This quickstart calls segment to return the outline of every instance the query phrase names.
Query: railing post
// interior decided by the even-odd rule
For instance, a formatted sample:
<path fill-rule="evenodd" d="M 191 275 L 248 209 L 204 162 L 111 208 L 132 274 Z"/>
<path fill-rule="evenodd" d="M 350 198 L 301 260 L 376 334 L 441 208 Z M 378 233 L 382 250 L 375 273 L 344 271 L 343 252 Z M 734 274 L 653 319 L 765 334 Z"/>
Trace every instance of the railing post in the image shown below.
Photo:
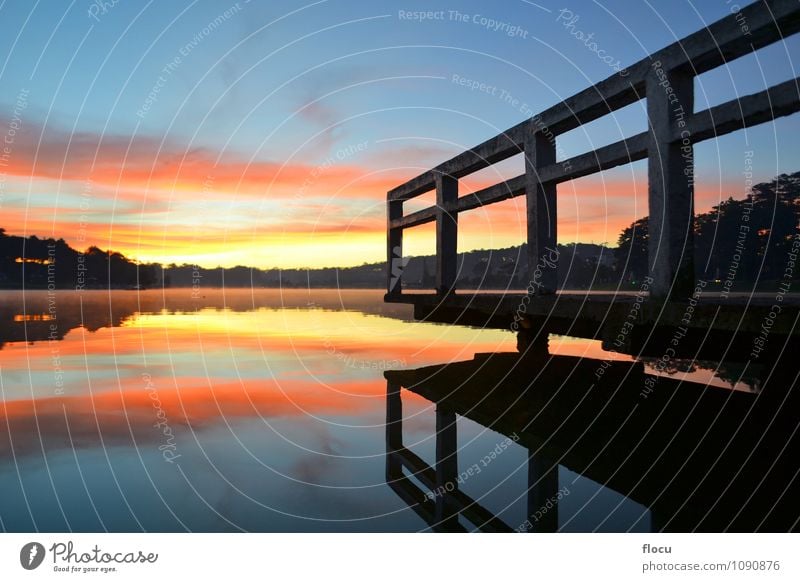
<path fill-rule="evenodd" d="M 393 452 L 403 448 L 402 429 L 402 410 L 401 387 L 396 381 L 387 380 L 386 435 L 387 450 Z"/>
<path fill-rule="evenodd" d="M 399 479 L 403 477 L 402 468 L 402 463 L 397 457 L 397 451 L 403 448 L 403 442 L 401 386 L 396 382 L 388 379 L 387 384 L 386 417 L 386 447 L 387 457 L 386 474 L 387 480 L 392 481 Z"/>
<path fill-rule="evenodd" d="M 535 455 L 529 451 L 528 470 L 527 508 L 530 527 L 529 532 L 558 532 L 558 502 L 559 482 L 558 475 L 559 467 L 558 463 L 553 463 L 539 454 Z"/>
<path fill-rule="evenodd" d="M 446 174 L 437 174 L 435 178 L 437 211 L 436 216 L 436 289 L 439 294 L 446 295 L 454 291 L 457 271 L 457 237 L 458 215 L 456 209 L 458 194 L 458 179 Z"/>
<path fill-rule="evenodd" d="M 540 132 L 531 124 L 525 133 L 524 144 L 525 170 L 525 186 L 527 217 L 527 250 L 528 272 L 528 290 L 530 294 L 543 295 L 555 293 L 557 286 L 557 216 L 556 187 L 554 183 L 542 184 L 539 179 L 539 168 L 555 163 L 556 159 L 556 144 Z"/>
<path fill-rule="evenodd" d="M 436 413 L 436 460 L 435 471 L 436 477 L 435 518 L 438 528 L 448 529 L 457 523 L 457 510 L 451 496 L 452 492 L 458 489 L 457 478 L 458 474 L 457 451 L 457 418 L 455 413 L 437 406 Z"/>
<path fill-rule="evenodd" d="M 390 295 L 399 295 L 402 291 L 402 271 L 404 266 L 403 257 L 403 228 L 392 228 L 392 221 L 403 217 L 403 200 L 388 200 L 387 202 L 387 293 Z"/>
<path fill-rule="evenodd" d="M 693 112 L 693 77 L 690 71 L 663 71 L 657 61 L 652 66 L 646 82 L 646 95 L 649 126 L 648 157 L 648 199 L 649 209 L 648 232 L 649 239 L 648 258 L 649 274 L 653 281 L 650 286 L 652 296 L 662 299 L 688 297 L 694 287 L 694 248 L 693 244 L 694 206 L 693 186 L 694 174 L 692 135 L 685 128 L 685 121 Z"/>

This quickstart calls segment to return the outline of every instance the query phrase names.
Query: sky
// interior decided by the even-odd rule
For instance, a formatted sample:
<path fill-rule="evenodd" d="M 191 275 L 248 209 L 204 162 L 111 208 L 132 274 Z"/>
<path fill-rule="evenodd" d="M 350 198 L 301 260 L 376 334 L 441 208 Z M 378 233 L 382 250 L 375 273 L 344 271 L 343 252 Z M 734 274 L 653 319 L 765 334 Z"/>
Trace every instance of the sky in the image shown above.
<path fill-rule="evenodd" d="M 93 244 L 142 261 L 196 264 L 207 267 L 244 265 L 268 268 L 347 266 L 385 259 L 385 200 L 387 190 L 616 72 L 572 32 L 593 33 L 598 46 L 624 67 L 736 10 L 734 1 L 606 1 L 402 2 L 325 0 L 315 2 L 271 0 L 152 2 L 124 0 L 13 0 L 0 3 L 0 226 L 10 234 L 63 238 L 81 251 Z M 730 197 L 743 198 L 750 184 L 799 169 L 798 114 L 695 146 L 697 212 Z M 647 213 L 646 163 L 642 161 L 558 186 L 558 241 L 615 244 L 621 229 Z M 793 78 L 800 42 L 796 35 L 695 79 L 697 111 Z M 524 197 L 460 215 L 458 250 L 506 247 L 524 241 Z M 559 160 L 646 130 L 644 100 L 557 138 Z M 520 156 L 461 180 L 461 195 L 523 172 Z M 406 255 L 432 254 L 435 250 L 434 229 L 428 225 L 407 231 Z M 431 205 L 432 195 L 405 204 L 408 211 Z M 416 18 L 417 11 L 433 11 L 432 18 Z"/>

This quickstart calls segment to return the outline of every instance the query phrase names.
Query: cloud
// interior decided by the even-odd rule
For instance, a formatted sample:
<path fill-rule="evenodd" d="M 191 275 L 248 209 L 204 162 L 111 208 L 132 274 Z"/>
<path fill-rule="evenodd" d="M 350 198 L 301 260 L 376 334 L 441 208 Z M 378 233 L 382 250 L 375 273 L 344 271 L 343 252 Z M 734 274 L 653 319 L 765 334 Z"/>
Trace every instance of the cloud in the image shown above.
<path fill-rule="evenodd" d="M 393 142 L 370 143 L 356 158 L 334 156 L 319 164 L 254 160 L 234 151 L 223 154 L 147 135 L 122 135 L 67 131 L 25 119 L 2 159 L 3 226 L 9 233 L 64 237 L 68 243 L 82 250 L 91 245 L 113 249 L 140 260 L 164 262 L 194 262 L 210 267 L 243 264 L 261 267 L 340 266 L 382 259 L 384 252 L 384 205 L 387 191 L 454 153 L 445 144 Z M 623 171 L 585 178 L 558 186 L 559 241 L 615 243 L 621 229 L 647 213 L 647 191 L 644 175 Z M 510 246 L 524 240 L 524 197 L 461 215 L 460 250 Z M 696 208 L 699 213 L 737 189 L 733 184 L 696 185 Z M 431 253 L 433 239 L 424 231 L 413 229 L 407 238 L 407 254 Z M 461 182 L 462 195 L 497 182 L 502 176 L 488 169 Z M 337 114 L 319 102 L 304 110 L 309 120 L 325 124 Z M 435 197 L 430 193 L 406 203 L 406 213 L 434 204 Z M 81 195 L 88 190 L 90 201 L 83 207 Z M 11 120 L 0 118 L 0 129 Z M 513 164 L 504 169 L 515 174 Z"/>
<path fill-rule="evenodd" d="M 170 192 L 182 191 L 268 195 L 274 190 L 283 195 L 307 187 L 321 188 L 320 182 L 324 176 L 324 190 L 332 192 L 357 183 L 354 187 L 347 188 L 348 195 L 384 196 L 386 191 L 405 177 L 394 175 L 372 175 L 367 168 L 336 161 L 323 166 L 310 164 L 257 160 L 251 162 L 246 155 L 233 152 L 220 155 L 205 148 L 190 148 L 171 140 L 162 141 L 154 136 L 101 134 L 86 132 L 70 132 L 49 126 L 45 128 L 35 122 L 25 122 L 9 148 L 6 166 L 0 169 L 10 176 L 67 181 L 86 182 L 115 189 L 123 189 L 130 195 L 143 190 Z M 0 118 L 0 127 L 7 126 L 11 120 Z"/>
<path fill-rule="evenodd" d="M 205 266 L 252 264 L 259 266 L 288 265 L 294 255 L 298 264 L 310 264 L 330 240 L 307 245 L 307 251 L 294 246 L 291 257 L 282 247 L 293 242 L 281 239 L 285 235 L 325 236 L 336 233 L 371 234 L 378 249 L 383 227 L 383 205 L 387 191 L 411 176 L 411 172 L 375 170 L 334 157 L 318 165 L 257 160 L 250 162 L 246 156 L 234 151 L 221 156 L 205 148 L 190 148 L 169 139 L 163 143 L 149 135 L 128 136 L 67 131 L 26 121 L 17 133 L 0 168 L 2 175 L 3 226 L 9 233 L 64 237 L 68 243 L 82 250 L 91 245 L 115 249 L 131 257 L 166 262 L 198 256 Z M 279 245 L 257 263 L 252 249 L 260 243 L 254 239 L 261 236 L 264 244 Z"/>
<path fill-rule="evenodd" d="M 312 381 L 249 380 L 246 386 L 238 382 L 217 382 L 210 388 L 207 378 L 181 378 L 181 390 L 168 387 L 168 381 L 147 390 L 142 378 L 132 377 L 123 380 L 119 390 L 82 396 L 41 398 L 5 402 L 0 409 L 0 425 L 7 429 L 0 432 L 0 459 L 60 448 L 80 448 L 119 445 L 150 447 L 164 438 L 156 423 L 165 421 L 177 435 L 182 426 L 197 430 L 242 418 L 273 418 L 287 416 L 301 417 L 307 414 L 353 414 L 375 405 L 385 392 L 385 381 L 351 382 L 337 390 L 323 391 Z M 345 395 L 344 390 L 375 397 L 371 400 Z"/>

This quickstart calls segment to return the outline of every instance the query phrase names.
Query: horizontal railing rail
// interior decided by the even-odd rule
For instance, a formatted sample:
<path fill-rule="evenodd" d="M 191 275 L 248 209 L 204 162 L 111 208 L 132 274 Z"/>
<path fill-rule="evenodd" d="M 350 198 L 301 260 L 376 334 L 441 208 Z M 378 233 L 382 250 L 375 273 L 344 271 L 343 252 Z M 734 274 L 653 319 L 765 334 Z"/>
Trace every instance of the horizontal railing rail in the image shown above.
<path fill-rule="evenodd" d="M 557 210 L 556 189 L 557 184 L 644 159 L 648 159 L 649 269 L 652 280 L 650 295 L 663 298 L 686 297 L 695 286 L 693 258 L 694 176 L 693 155 L 685 155 L 695 144 L 800 111 L 800 77 L 695 113 L 693 78 L 800 31 L 800 4 L 795 0 L 764 0 L 748 6 L 676 42 L 595 85 L 588 88 L 387 192 L 387 292 L 393 296 L 402 294 L 403 230 L 429 223 L 436 222 L 436 291 L 444 296 L 455 291 L 457 252 L 458 214 L 525 194 L 526 198 L 528 275 L 537 293 L 555 293 L 557 279 L 555 262 L 541 260 L 556 243 Z M 556 161 L 556 137 L 601 117 L 646 98 L 649 130 L 562 161 Z M 459 197 L 457 180 L 521 153 L 525 156 L 525 174 Z M 436 205 L 404 215 L 403 203 L 431 191 L 436 191 Z M 743 34 L 742 22 L 747 22 L 748 34 Z"/>

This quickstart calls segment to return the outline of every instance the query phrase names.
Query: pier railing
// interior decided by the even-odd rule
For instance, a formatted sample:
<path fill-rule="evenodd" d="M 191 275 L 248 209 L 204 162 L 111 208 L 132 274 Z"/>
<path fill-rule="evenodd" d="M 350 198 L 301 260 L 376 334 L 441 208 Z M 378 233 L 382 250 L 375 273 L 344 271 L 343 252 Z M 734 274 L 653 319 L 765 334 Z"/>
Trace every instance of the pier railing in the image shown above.
<path fill-rule="evenodd" d="M 693 146 L 697 143 L 791 114 L 800 109 L 800 78 L 795 78 L 751 95 L 742 96 L 699 112 L 694 112 L 694 77 L 792 35 L 800 30 L 800 3 L 796 0 L 764 0 L 748 6 L 653 54 L 624 70 L 387 192 L 387 290 L 390 298 L 402 294 L 403 230 L 435 221 L 436 225 L 436 292 L 444 297 L 456 289 L 458 214 L 518 196 L 526 195 L 528 276 L 537 294 L 555 293 L 558 268 L 547 252 L 557 241 L 557 184 L 648 158 L 649 251 L 650 294 L 659 298 L 687 297 L 694 287 L 693 240 L 694 204 Z M 645 98 L 649 130 L 556 163 L 556 137 Z M 526 166 L 524 174 L 460 197 L 459 179 L 522 152 Z M 436 205 L 404 215 L 403 203 L 435 189 Z"/>

